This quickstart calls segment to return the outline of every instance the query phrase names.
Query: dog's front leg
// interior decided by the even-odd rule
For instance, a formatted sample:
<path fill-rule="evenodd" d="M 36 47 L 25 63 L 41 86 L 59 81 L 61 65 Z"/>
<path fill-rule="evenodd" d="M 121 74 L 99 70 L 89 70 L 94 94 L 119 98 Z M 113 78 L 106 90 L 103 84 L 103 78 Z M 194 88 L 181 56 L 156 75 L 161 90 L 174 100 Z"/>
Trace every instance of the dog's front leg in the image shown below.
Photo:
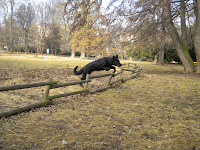
<path fill-rule="evenodd" d="M 114 69 L 114 74 L 116 72 L 116 68 L 114 66 L 110 66 L 110 69 Z"/>
<path fill-rule="evenodd" d="M 111 69 L 108 67 L 104 70 L 109 71 Z"/>
<path fill-rule="evenodd" d="M 101 67 L 101 70 L 104 70 L 109 71 L 110 69 L 110 67 Z"/>

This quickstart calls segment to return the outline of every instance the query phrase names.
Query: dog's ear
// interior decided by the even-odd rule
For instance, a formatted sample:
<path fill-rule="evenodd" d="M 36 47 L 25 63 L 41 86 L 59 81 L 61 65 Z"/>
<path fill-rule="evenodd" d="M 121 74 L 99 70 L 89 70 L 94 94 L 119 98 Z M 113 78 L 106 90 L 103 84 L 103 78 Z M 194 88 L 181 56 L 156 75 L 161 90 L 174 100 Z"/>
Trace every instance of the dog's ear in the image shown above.
<path fill-rule="evenodd" d="M 118 55 L 116 55 L 117 60 L 118 59 Z"/>

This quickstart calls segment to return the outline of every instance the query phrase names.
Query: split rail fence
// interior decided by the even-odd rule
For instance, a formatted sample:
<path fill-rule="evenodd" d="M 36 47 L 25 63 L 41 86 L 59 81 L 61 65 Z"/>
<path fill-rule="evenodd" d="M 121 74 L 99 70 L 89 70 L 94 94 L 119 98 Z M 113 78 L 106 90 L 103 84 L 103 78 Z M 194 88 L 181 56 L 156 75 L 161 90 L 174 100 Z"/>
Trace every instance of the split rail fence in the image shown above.
<path fill-rule="evenodd" d="M 87 75 L 86 80 L 82 81 L 78 81 L 60 84 L 57 84 L 57 81 L 52 81 L 52 79 L 50 77 L 47 82 L 34 83 L 30 84 L 17 85 L 0 87 L 0 92 L 5 91 L 16 90 L 30 88 L 37 87 L 46 86 L 46 88 L 44 94 L 43 101 L 37 103 L 22 107 L 13 109 L 9 111 L 3 112 L 0 113 L 0 118 L 4 117 L 8 117 L 12 115 L 13 115 L 26 111 L 53 103 L 53 99 L 69 96 L 78 94 L 87 93 L 94 93 L 106 90 L 107 89 L 112 87 L 112 85 L 117 83 L 120 82 L 122 83 L 126 81 L 134 78 L 140 74 L 140 70 L 142 70 L 142 68 L 138 66 L 136 66 L 136 64 L 129 63 L 128 62 L 127 67 L 120 68 L 120 70 L 118 73 L 114 73 L 104 74 L 93 76 Z M 74 85 L 83 84 L 81 83 L 85 83 L 83 89 L 81 90 L 57 95 L 49 96 L 50 90 L 52 89 Z M 91 82 L 91 80 L 95 78 L 107 77 L 110 76 L 107 86 L 96 90 L 94 91 L 89 90 L 88 85 L 89 82 Z M 128 78 L 123 78 L 122 75 L 124 71 L 128 71 L 131 72 L 130 77 Z M 114 81 L 112 81 L 112 78 L 119 75 L 120 75 L 120 78 Z"/>

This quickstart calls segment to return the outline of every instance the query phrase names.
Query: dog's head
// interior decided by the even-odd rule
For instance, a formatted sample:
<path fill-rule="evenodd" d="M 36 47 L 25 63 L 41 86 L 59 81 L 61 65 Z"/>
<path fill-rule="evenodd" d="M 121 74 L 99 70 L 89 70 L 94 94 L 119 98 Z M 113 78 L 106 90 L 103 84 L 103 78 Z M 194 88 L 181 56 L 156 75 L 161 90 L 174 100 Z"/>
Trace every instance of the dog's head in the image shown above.
<path fill-rule="evenodd" d="M 117 57 L 113 56 L 112 60 L 113 58 L 113 65 L 120 67 L 122 66 L 122 65 L 119 60 L 118 57 L 118 55 L 115 56 Z"/>

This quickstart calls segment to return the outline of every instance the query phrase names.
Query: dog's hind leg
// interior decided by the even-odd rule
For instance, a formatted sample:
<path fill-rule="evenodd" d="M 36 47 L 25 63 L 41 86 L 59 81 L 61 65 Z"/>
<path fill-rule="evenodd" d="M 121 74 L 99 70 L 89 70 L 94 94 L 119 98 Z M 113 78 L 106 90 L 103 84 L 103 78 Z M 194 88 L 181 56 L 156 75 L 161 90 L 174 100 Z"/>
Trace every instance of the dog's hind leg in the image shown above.
<path fill-rule="evenodd" d="M 83 75 L 81 79 L 81 81 L 86 79 L 86 75 L 88 74 L 83 73 Z M 79 84 L 83 87 L 82 83 Z"/>
<path fill-rule="evenodd" d="M 81 79 L 81 80 L 85 80 L 86 79 L 86 75 L 88 74 L 84 73 L 83 74 L 83 75 Z"/>

